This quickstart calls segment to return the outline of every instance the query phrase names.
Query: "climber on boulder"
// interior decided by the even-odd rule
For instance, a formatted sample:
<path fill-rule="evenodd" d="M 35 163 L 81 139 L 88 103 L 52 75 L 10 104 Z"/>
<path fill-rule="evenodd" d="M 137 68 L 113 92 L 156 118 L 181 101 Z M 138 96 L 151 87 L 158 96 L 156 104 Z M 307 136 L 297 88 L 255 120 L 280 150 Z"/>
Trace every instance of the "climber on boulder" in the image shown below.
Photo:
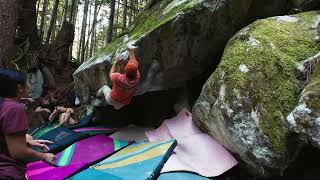
<path fill-rule="evenodd" d="M 120 62 L 121 64 L 120 58 L 116 58 L 115 62 L 113 64 L 109 73 L 109 77 L 112 83 L 112 89 L 106 85 L 104 85 L 98 90 L 97 95 L 98 97 L 103 95 L 107 103 L 112 106 L 117 110 L 129 104 L 133 96 L 135 89 L 138 84 L 140 80 L 140 74 L 138 68 L 139 64 L 135 56 L 135 46 L 128 45 L 128 49 L 130 54 L 130 58 L 128 62 L 123 69 L 121 67 Z M 104 68 L 100 68 L 101 71 L 104 71 Z M 123 71 L 124 69 L 124 73 L 120 73 Z"/>

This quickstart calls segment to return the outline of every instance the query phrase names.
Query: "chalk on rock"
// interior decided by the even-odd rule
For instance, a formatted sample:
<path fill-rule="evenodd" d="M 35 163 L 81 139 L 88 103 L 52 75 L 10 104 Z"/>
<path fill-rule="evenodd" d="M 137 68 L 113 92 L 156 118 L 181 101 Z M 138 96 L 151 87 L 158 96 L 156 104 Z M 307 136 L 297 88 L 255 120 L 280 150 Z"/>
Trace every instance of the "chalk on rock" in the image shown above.
<path fill-rule="evenodd" d="M 130 49 L 137 49 L 138 47 L 139 46 L 135 46 L 134 43 L 135 42 L 130 42 L 127 44 L 127 48 Z"/>

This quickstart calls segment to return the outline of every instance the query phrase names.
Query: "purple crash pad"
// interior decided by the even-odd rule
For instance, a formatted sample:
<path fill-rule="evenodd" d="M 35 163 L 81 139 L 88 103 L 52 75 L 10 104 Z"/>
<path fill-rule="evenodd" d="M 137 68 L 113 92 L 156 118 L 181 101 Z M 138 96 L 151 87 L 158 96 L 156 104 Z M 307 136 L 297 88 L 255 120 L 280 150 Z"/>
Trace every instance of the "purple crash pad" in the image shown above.
<path fill-rule="evenodd" d="M 33 163 L 29 163 L 27 166 L 27 176 L 29 180 L 46 179 L 46 180 L 55 179 L 64 179 L 83 169 L 88 166 L 93 164 L 111 155 L 117 151 L 130 144 L 128 141 L 123 141 L 115 140 L 105 135 L 97 135 L 80 141 L 71 145 L 66 149 L 60 153 L 59 152 L 56 156 L 55 166 L 52 166 L 40 161 Z"/>

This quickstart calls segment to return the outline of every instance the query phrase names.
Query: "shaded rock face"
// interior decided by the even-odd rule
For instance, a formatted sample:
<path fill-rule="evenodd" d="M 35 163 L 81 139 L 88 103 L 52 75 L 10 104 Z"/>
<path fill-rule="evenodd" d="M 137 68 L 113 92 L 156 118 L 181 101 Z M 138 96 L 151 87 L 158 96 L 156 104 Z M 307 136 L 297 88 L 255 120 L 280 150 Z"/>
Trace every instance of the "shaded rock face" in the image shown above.
<path fill-rule="evenodd" d="M 287 127 L 286 118 L 298 103 L 301 83 L 296 73 L 300 62 L 317 53 L 319 49 L 315 39 L 317 35 L 316 28 L 320 15 L 318 11 L 290 16 L 280 16 L 256 21 L 239 32 L 228 42 L 219 66 L 207 81 L 204 86 L 200 96 L 193 107 L 193 117 L 197 124 L 206 132 L 216 139 L 237 156 L 252 173 L 261 176 L 279 175 L 287 166 L 299 149 L 298 141 Z"/>
<path fill-rule="evenodd" d="M 308 78 L 307 76 L 308 81 L 300 96 L 299 103 L 294 109 L 287 117 L 288 124 L 290 129 L 294 132 L 299 134 L 302 139 L 309 142 L 316 147 L 320 149 L 320 80 L 320 67 L 318 63 L 320 59 L 320 52 L 318 54 L 300 64 L 302 65 L 299 70 L 303 72 L 307 72 Z"/>
<path fill-rule="evenodd" d="M 111 106 L 101 107 L 97 107 L 95 111 L 96 117 L 98 123 L 112 125 L 116 127 L 119 126 L 123 126 L 131 124 L 135 124 L 141 126 L 152 126 L 156 127 L 161 125 L 162 121 L 168 117 L 175 116 L 175 112 L 174 112 L 172 107 L 177 100 L 175 97 L 178 91 L 182 91 L 179 89 L 171 89 L 173 90 L 163 91 L 151 92 L 135 97 L 129 105 L 124 107 L 119 110 L 114 110 Z M 167 99 L 167 101 L 163 101 L 163 99 Z"/>

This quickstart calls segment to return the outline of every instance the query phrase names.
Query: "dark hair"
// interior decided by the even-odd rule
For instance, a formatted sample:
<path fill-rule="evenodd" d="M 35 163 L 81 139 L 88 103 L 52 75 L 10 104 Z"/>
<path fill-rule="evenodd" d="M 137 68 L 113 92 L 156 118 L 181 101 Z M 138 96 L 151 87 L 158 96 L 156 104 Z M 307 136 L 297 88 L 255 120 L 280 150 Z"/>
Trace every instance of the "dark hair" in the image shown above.
<path fill-rule="evenodd" d="M 20 71 L 11 69 L 1 68 L 0 69 L 0 86 L 1 84 L 0 93 L 0 97 L 4 98 L 15 97 L 17 96 L 18 92 L 18 84 L 25 84 L 27 79 L 26 75 Z"/>

